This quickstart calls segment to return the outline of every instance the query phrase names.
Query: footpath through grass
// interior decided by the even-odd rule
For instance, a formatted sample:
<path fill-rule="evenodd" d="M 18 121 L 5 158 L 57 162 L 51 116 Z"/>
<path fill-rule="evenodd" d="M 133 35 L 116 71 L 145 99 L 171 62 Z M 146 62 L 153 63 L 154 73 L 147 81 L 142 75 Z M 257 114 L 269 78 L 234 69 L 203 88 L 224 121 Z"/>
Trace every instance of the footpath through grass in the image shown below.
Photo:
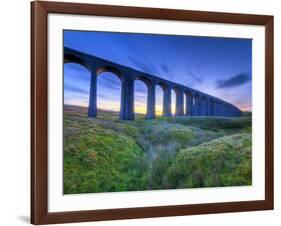
<path fill-rule="evenodd" d="M 119 121 L 116 113 L 102 112 L 97 119 L 87 119 L 86 112 L 83 108 L 66 106 L 64 113 L 64 194 L 97 192 L 131 191 L 140 190 L 184 188 L 226 186 L 251 185 L 251 117 L 229 118 L 203 117 L 185 117 L 167 118 L 163 117 L 152 120 L 146 120 L 140 117 L 133 121 Z"/>

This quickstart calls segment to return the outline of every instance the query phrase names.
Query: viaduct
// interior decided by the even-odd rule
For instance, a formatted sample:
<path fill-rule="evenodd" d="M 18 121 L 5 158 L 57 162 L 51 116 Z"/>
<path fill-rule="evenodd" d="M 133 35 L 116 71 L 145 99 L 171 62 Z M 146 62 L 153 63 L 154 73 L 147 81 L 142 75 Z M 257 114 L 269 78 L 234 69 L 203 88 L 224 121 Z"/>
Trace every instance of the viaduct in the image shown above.
<path fill-rule="evenodd" d="M 121 81 L 121 95 L 120 118 L 122 120 L 134 120 L 134 81 L 139 80 L 143 81 L 147 87 L 147 109 L 146 118 L 151 119 L 155 117 L 155 106 L 156 100 L 155 93 L 156 85 L 159 85 L 163 91 L 163 116 L 172 116 L 171 109 L 171 93 L 173 89 L 176 94 L 176 107 L 175 116 L 181 116 L 185 115 L 192 116 L 215 116 L 236 117 L 241 115 L 241 111 L 235 106 L 223 100 L 199 91 L 161 78 L 150 74 L 146 73 L 100 58 L 75 50 L 65 47 L 64 48 L 64 63 L 76 63 L 81 65 L 88 69 L 91 73 L 88 112 L 88 116 L 93 118 L 97 116 L 97 76 L 103 72 L 110 72 L 115 74 Z M 184 112 L 184 98 L 186 102 Z"/>

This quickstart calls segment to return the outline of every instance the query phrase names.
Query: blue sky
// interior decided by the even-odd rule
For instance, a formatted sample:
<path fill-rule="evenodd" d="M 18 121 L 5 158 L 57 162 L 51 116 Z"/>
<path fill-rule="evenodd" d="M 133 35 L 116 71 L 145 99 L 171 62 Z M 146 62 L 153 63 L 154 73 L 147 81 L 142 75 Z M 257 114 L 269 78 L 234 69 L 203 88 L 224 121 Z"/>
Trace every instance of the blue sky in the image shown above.
<path fill-rule="evenodd" d="M 84 52 L 130 67 L 153 74 L 158 76 L 190 87 L 221 98 L 234 104 L 243 110 L 251 111 L 252 105 L 252 43 L 251 39 L 224 38 L 146 34 L 115 33 L 107 32 L 64 31 L 64 46 Z M 88 71 L 80 65 L 74 64 L 64 64 L 64 86 L 65 103 L 69 104 L 88 106 L 89 83 L 90 75 Z M 113 74 L 105 72 L 98 76 L 98 84 L 97 89 L 98 99 L 98 108 L 113 110 L 119 110 L 120 106 L 120 80 Z M 140 80 L 135 83 L 135 111 L 145 113 L 146 97 L 146 87 Z M 156 110 L 160 113 L 162 106 L 162 90 L 157 86 L 156 93 Z M 172 99 L 174 109 L 175 95 L 173 92 Z"/>

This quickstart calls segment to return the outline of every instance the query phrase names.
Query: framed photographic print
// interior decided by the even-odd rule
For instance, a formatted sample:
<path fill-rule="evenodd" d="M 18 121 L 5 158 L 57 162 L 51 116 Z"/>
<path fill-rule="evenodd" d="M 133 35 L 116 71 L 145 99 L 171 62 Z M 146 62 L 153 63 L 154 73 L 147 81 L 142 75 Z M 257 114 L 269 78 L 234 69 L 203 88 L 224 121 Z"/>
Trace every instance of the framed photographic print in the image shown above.
<path fill-rule="evenodd" d="M 31 45 L 31 145 L 31 224 L 43 224 L 152 217 L 273 209 L 273 16 L 223 13 L 166 9 L 35 1 L 31 3 Z"/>

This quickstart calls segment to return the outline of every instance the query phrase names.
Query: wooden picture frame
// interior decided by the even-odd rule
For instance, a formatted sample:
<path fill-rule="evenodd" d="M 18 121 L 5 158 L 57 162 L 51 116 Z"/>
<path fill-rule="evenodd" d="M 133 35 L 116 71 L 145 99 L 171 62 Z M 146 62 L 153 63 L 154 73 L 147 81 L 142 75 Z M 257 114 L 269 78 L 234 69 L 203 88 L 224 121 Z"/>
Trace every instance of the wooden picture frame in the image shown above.
<path fill-rule="evenodd" d="M 31 224 L 44 224 L 78 222 L 107 220 L 141 218 L 171 216 L 175 216 L 197 214 L 220 213 L 243 211 L 266 210 L 273 209 L 273 99 L 273 16 L 224 13 L 196 11 L 165 9 L 132 7 L 101 5 L 69 3 L 55 2 L 36 1 L 31 3 Z M 128 208 L 63 212 L 48 212 L 48 97 L 48 76 L 47 72 L 48 58 L 47 32 L 48 20 L 47 18 L 49 13 L 57 13 L 64 14 L 105 16 L 131 18 L 139 18 L 169 20 L 234 24 L 253 25 L 261 25 L 265 27 L 265 116 L 265 200 L 233 202 L 214 203 L 148 207 Z"/>

